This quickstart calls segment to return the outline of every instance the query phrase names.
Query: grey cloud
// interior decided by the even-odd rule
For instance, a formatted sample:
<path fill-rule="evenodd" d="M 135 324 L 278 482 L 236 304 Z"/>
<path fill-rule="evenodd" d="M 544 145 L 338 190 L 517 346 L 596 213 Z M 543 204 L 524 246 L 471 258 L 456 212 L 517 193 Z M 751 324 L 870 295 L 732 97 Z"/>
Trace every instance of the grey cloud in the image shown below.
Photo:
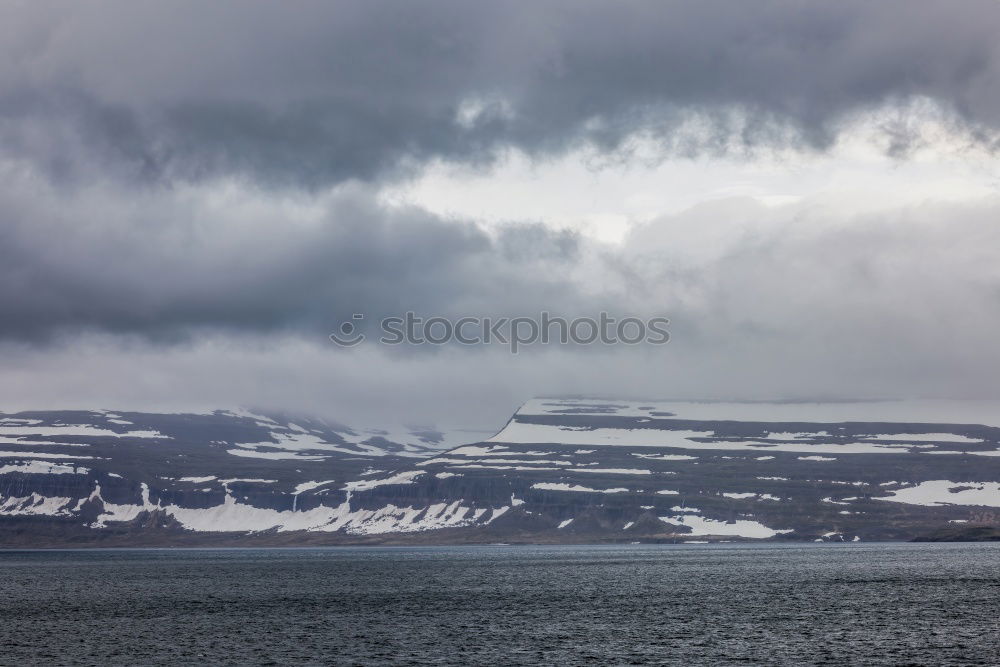
<path fill-rule="evenodd" d="M 365 313 L 371 321 L 412 310 L 424 315 L 513 314 L 581 302 L 576 288 L 563 273 L 576 263 L 580 238 L 531 223 L 509 227 L 493 236 L 471 222 L 447 221 L 415 209 L 390 209 L 376 203 L 372 193 L 352 187 L 324 202 L 321 215 L 307 222 L 280 219 L 280 207 L 257 213 L 215 210 L 206 202 L 213 190 L 200 191 L 200 199 L 160 190 L 126 197 L 111 189 L 93 197 L 48 191 L 44 197 L 24 187 L 0 188 L 0 337 L 15 340 L 48 340 L 61 333 L 89 330 L 139 335 L 160 340 L 182 339 L 194 331 L 214 330 L 253 334 L 292 332 L 320 339 L 354 313 Z"/>
<path fill-rule="evenodd" d="M 710 0 L 703 2 L 392 3 L 244 2 L 139 4 L 113 1 L 98 8 L 39 2 L 5 5 L 0 36 L 0 134 L 9 151 L 80 178 L 96 163 L 133 179 L 187 180 L 234 173 L 272 185 L 316 187 L 345 180 L 382 178 L 434 157 L 487 163 L 497 149 L 514 145 L 536 155 L 552 154 L 589 140 L 608 151 L 626 149 L 625 139 L 640 130 L 659 138 L 665 150 L 687 154 L 774 145 L 827 146 L 850 114 L 923 96 L 937 101 L 989 143 L 1000 126 L 1000 6 L 989 0 L 962 3 L 852 0 L 822 4 L 783 0 L 736 4 Z M 904 117 L 890 129 L 892 151 L 902 154 L 916 137 Z M 702 121 L 699 134 L 678 133 L 679 125 L 695 116 Z M 481 112 L 459 116 L 478 104 Z"/>
<path fill-rule="evenodd" d="M 772 209 L 739 200 L 711 204 L 654 222 L 618 248 L 526 223 L 495 229 L 380 202 L 384 182 L 436 158 L 486 165 L 508 146 L 546 157 L 590 141 L 604 159 L 616 159 L 636 133 L 649 133 L 670 152 L 688 155 L 775 146 L 826 147 L 853 114 L 896 103 L 897 117 L 887 128 L 892 153 L 904 156 L 920 132 L 909 101 L 929 97 L 987 145 L 1000 131 L 1000 4 L 984 1 L 942 2 L 706 2 L 543 3 L 107 2 L 98 6 L 10 3 L 0 9 L 0 225 L 0 399 L 34 408 L 73 403 L 92 392 L 113 408 L 145 397 L 147 409 L 195 398 L 207 408 L 242 403 L 313 410 L 333 401 L 357 410 L 384 404 L 386 413 L 495 410 L 498 419 L 531 393 L 580 393 L 719 397 L 905 395 L 989 395 L 1000 367 L 993 333 L 998 330 L 997 204 L 921 206 L 850 220 L 824 218 L 822 206 Z M 336 351 L 325 335 L 355 311 L 375 319 L 409 310 L 446 315 L 530 315 L 544 308 L 575 316 L 604 310 L 671 317 L 672 342 L 661 348 L 532 348 L 516 358 L 493 350 L 448 348 L 427 356 L 382 350 Z M 678 131 L 694 117 L 696 133 Z"/>
<path fill-rule="evenodd" d="M 356 311 L 375 319 L 412 310 L 424 315 L 516 316 L 548 310 L 575 317 L 607 310 L 620 315 L 669 316 L 672 341 L 661 350 L 530 347 L 517 357 L 474 349 L 443 352 L 421 369 L 452 381 L 466 370 L 495 373 L 506 403 L 517 393 L 601 391 L 684 395 L 772 396 L 946 393 L 988 394 L 1000 361 L 992 335 L 1000 326 L 1000 278 L 994 269 L 1000 202 L 925 205 L 844 219 L 808 202 L 776 209 L 737 199 L 703 205 L 637 229 L 620 249 L 527 223 L 490 233 L 473 223 L 440 219 L 415 209 L 388 209 L 364 188 L 348 188 L 328 199 L 311 219 L 279 219 L 280 205 L 250 214 L 211 203 L 219 194 L 209 188 L 195 196 L 157 191 L 127 199 L 110 192 L 59 198 L 17 184 L 13 192 L 0 189 L 0 312 L 4 312 L 0 336 L 8 345 L 56 340 L 40 349 L 76 349 L 65 337 L 88 332 L 145 340 L 151 357 L 161 342 L 183 340 L 185 350 L 209 340 L 258 338 L 268 347 L 302 339 L 316 348 L 304 366 L 327 354 L 342 360 L 325 336 Z M 403 390 L 383 385 L 427 349 L 383 350 L 376 345 L 363 359 L 377 374 L 356 380 L 356 390 L 390 394 Z M 285 363 L 278 358 L 249 360 L 258 367 Z"/>
<path fill-rule="evenodd" d="M 526 395 L 559 393 L 712 398 L 797 398 L 994 395 L 1000 360 L 994 338 L 1000 326 L 1000 275 L 995 271 L 1000 202 L 926 205 L 843 219 L 808 204 L 772 209 L 742 199 L 719 202 L 652 222 L 618 249 L 530 225 L 490 234 L 473 225 L 380 206 L 365 189 L 349 189 L 332 198 L 314 219 L 274 221 L 274 210 L 220 217 L 207 193 L 193 204 L 161 194 L 124 203 L 112 194 L 46 202 L 46 196 L 4 197 L 4 216 L 20 211 L 31 224 L 1 226 L 0 310 L 3 314 L 1 401 L 6 405 L 76 407 L 84 394 L 94 407 L 163 409 L 252 405 L 313 411 L 343 419 L 344 411 L 377 419 L 499 424 Z M 602 307 L 621 313 L 650 312 L 671 317 L 671 342 L 664 346 L 528 347 L 518 356 L 493 348 L 388 349 L 372 343 L 343 351 L 325 340 L 333 325 L 356 310 L 375 316 L 415 309 L 458 315 L 532 314 L 543 307 L 579 317 Z M 185 344 L 162 345 L 168 332 Z M 37 345 L 47 336 L 58 344 Z"/>
<path fill-rule="evenodd" d="M 843 218 L 806 205 L 773 210 L 748 202 L 722 202 L 661 220 L 635 232 L 626 252 L 642 270 L 644 284 L 661 286 L 673 303 L 675 341 L 689 346 L 693 358 L 731 357 L 734 376 L 742 374 L 736 365 L 755 367 L 766 359 L 774 365 L 772 373 L 789 381 L 801 373 L 802 382 L 822 386 L 830 377 L 841 396 L 850 394 L 850 384 L 841 377 L 848 369 L 857 376 L 856 391 L 878 387 L 888 394 L 941 390 L 992 393 L 982 369 L 999 367 L 1000 358 L 987 342 L 1000 325 L 1000 311 L 996 307 L 1000 276 L 990 268 L 1000 234 L 993 222 L 1000 213 L 1000 202 L 995 198 L 972 205 L 938 203 Z M 670 248 L 687 243 L 687 252 Z"/>

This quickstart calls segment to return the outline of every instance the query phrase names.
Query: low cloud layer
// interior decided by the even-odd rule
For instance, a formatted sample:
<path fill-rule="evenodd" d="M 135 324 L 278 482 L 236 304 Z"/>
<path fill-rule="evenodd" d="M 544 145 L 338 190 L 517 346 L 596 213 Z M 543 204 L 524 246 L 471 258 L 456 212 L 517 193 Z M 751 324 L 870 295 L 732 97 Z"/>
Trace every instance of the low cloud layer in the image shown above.
<path fill-rule="evenodd" d="M 126 234 L 150 221 L 77 211 L 55 233 L 14 238 L 8 226 L 0 309 L 16 316 L 4 318 L 5 405 L 72 404 L 74 395 L 96 407 L 138 407 L 254 405 L 386 418 L 493 425 L 523 399 L 538 394 L 734 398 L 806 398 L 991 395 L 1000 362 L 993 335 L 1000 327 L 1000 277 L 994 260 L 1000 200 L 971 205 L 939 204 L 842 219 L 803 203 L 774 209 L 743 199 L 716 202 L 636 228 L 623 245 L 610 245 L 532 225 L 511 227 L 496 235 L 471 223 L 442 220 L 425 213 L 381 207 L 361 191 L 333 196 L 316 218 L 270 229 L 270 217 L 202 220 L 209 213 L 187 209 L 187 219 L 161 199 L 154 233 Z M 536 316 L 542 309 L 578 318 L 600 313 L 670 317 L 672 341 L 665 346 L 529 346 L 514 357 L 505 346 L 384 347 L 371 340 L 351 350 L 336 347 L 325 337 L 355 312 L 365 313 L 369 322 L 411 309 L 424 316 Z"/>

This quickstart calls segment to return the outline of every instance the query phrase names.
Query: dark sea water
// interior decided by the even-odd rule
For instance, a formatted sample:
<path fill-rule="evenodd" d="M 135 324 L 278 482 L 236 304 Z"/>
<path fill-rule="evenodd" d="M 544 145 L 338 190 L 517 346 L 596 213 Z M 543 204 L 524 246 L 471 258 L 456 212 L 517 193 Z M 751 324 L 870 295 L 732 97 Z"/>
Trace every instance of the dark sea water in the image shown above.
<path fill-rule="evenodd" d="M 681 545 L 677 546 L 364 548 L 241 550 L 0 551 L 0 663 L 6 664 L 601 664 L 999 664 L 1000 656 L 1000 544 L 897 544 L 893 545 Z"/>

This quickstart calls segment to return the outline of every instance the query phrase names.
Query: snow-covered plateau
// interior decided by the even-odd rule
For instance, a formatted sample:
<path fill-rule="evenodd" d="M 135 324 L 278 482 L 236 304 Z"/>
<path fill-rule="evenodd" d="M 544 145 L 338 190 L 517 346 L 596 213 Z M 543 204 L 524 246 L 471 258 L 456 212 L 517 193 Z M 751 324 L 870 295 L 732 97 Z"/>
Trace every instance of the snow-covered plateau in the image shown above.
<path fill-rule="evenodd" d="M 76 544 L 319 544 L 420 542 L 694 542 L 732 540 L 862 541 L 914 539 L 948 526 L 951 531 L 1000 523 L 1000 407 L 987 402 L 721 403 L 545 398 L 529 401 L 494 435 L 410 427 L 358 428 L 313 418 L 242 411 L 201 414 L 168 414 L 97 411 L 28 412 L 0 415 L 0 546 L 34 546 Z"/>

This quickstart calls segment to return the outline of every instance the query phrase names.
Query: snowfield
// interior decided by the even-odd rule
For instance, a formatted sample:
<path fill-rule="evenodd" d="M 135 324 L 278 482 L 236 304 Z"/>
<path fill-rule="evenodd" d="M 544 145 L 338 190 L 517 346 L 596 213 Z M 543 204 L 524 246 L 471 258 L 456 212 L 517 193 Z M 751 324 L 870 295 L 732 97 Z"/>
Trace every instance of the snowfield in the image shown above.
<path fill-rule="evenodd" d="M 372 489 L 380 486 L 394 484 L 411 484 L 418 477 L 424 474 L 424 471 L 406 471 L 388 478 L 371 480 L 363 480 L 350 482 L 341 490 L 350 491 L 363 491 Z"/>
<path fill-rule="evenodd" d="M 757 539 L 774 537 L 775 535 L 792 532 L 791 528 L 779 530 L 772 529 L 759 522 L 751 520 L 737 520 L 730 522 L 711 519 L 696 515 L 660 516 L 661 521 L 687 526 L 691 528 L 691 535 L 701 536 L 705 535 L 734 536 Z"/>
<path fill-rule="evenodd" d="M 121 433 L 88 425 L 76 425 L 34 426 L 29 425 L 21 426 L 2 425 L 0 429 L 0 435 L 8 435 L 26 437 L 34 436 L 51 437 L 76 437 L 80 436 L 95 437 L 130 438 L 147 438 L 168 439 L 170 437 L 156 431 L 140 430 Z"/>
<path fill-rule="evenodd" d="M 557 415 L 568 409 L 577 414 L 608 415 L 638 417 L 655 417 L 670 412 L 670 418 L 703 421 L 729 420 L 755 422 L 806 422 L 823 423 L 866 422 L 974 424 L 1000 427 L 1000 400 L 908 400 L 809 402 L 710 402 L 646 400 L 612 401 L 601 399 L 561 399 L 537 398 L 527 401 L 517 413 L 521 415 Z"/>
<path fill-rule="evenodd" d="M 31 461 L 27 462 L 21 462 L 0 466 L 0 475 L 13 473 L 24 474 L 37 474 L 50 475 L 73 474 L 85 475 L 89 472 L 88 468 L 81 467 L 69 464 L 52 463 L 39 461 Z"/>
<path fill-rule="evenodd" d="M 657 447 L 708 451 L 717 450 L 763 452 L 784 452 L 808 454 L 909 454 L 916 448 L 934 446 L 916 438 L 883 442 L 863 440 L 849 440 L 841 442 L 818 442 L 801 439 L 796 441 L 785 441 L 757 438 L 742 440 L 717 439 L 714 431 L 673 430 L 646 428 L 583 428 L 512 421 L 489 442 L 513 444 L 550 444 L 568 445 Z M 948 450 L 948 454 L 963 454 L 963 452 Z"/>
<path fill-rule="evenodd" d="M 141 490 L 141 502 L 136 504 L 116 504 L 104 500 L 99 483 L 89 496 L 75 501 L 66 497 L 46 497 L 36 494 L 23 497 L 9 497 L 0 502 L 0 516 L 72 516 L 86 502 L 98 502 L 104 507 L 94 524 L 95 528 L 106 527 L 109 523 L 132 521 L 147 512 L 158 512 L 175 520 L 188 530 L 198 532 L 238 532 L 251 533 L 272 530 L 280 532 L 297 531 L 346 532 L 350 534 L 367 535 L 397 532 L 415 532 L 480 523 L 486 525 L 505 513 L 510 506 L 474 509 L 460 501 L 433 504 L 423 507 L 387 505 L 377 509 L 352 508 L 350 491 L 342 503 L 334 507 L 322 506 L 302 511 L 262 508 L 243 503 L 227 492 L 223 503 L 209 508 L 191 508 L 151 501 L 149 487 L 143 483 Z"/>
<path fill-rule="evenodd" d="M 616 488 L 602 489 L 591 488 L 580 485 L 576 485 L 564 483 L 536 483 L 531 485 L 531 488 L 540 490 L 561 491 L 601 493 L 617 493 L 628 492 L 629 489 L 620 487 Z"/>
<path fill-rule="evenodd" d="M 946 480 L 925 481 L 913 486 L 892 491 L 890 497 L 876 497 L 875 500 L 927 506 L 960 505 L 972 505 L 992 507 L 1000 507 L 1000 482 L 954 482 Z"/>

